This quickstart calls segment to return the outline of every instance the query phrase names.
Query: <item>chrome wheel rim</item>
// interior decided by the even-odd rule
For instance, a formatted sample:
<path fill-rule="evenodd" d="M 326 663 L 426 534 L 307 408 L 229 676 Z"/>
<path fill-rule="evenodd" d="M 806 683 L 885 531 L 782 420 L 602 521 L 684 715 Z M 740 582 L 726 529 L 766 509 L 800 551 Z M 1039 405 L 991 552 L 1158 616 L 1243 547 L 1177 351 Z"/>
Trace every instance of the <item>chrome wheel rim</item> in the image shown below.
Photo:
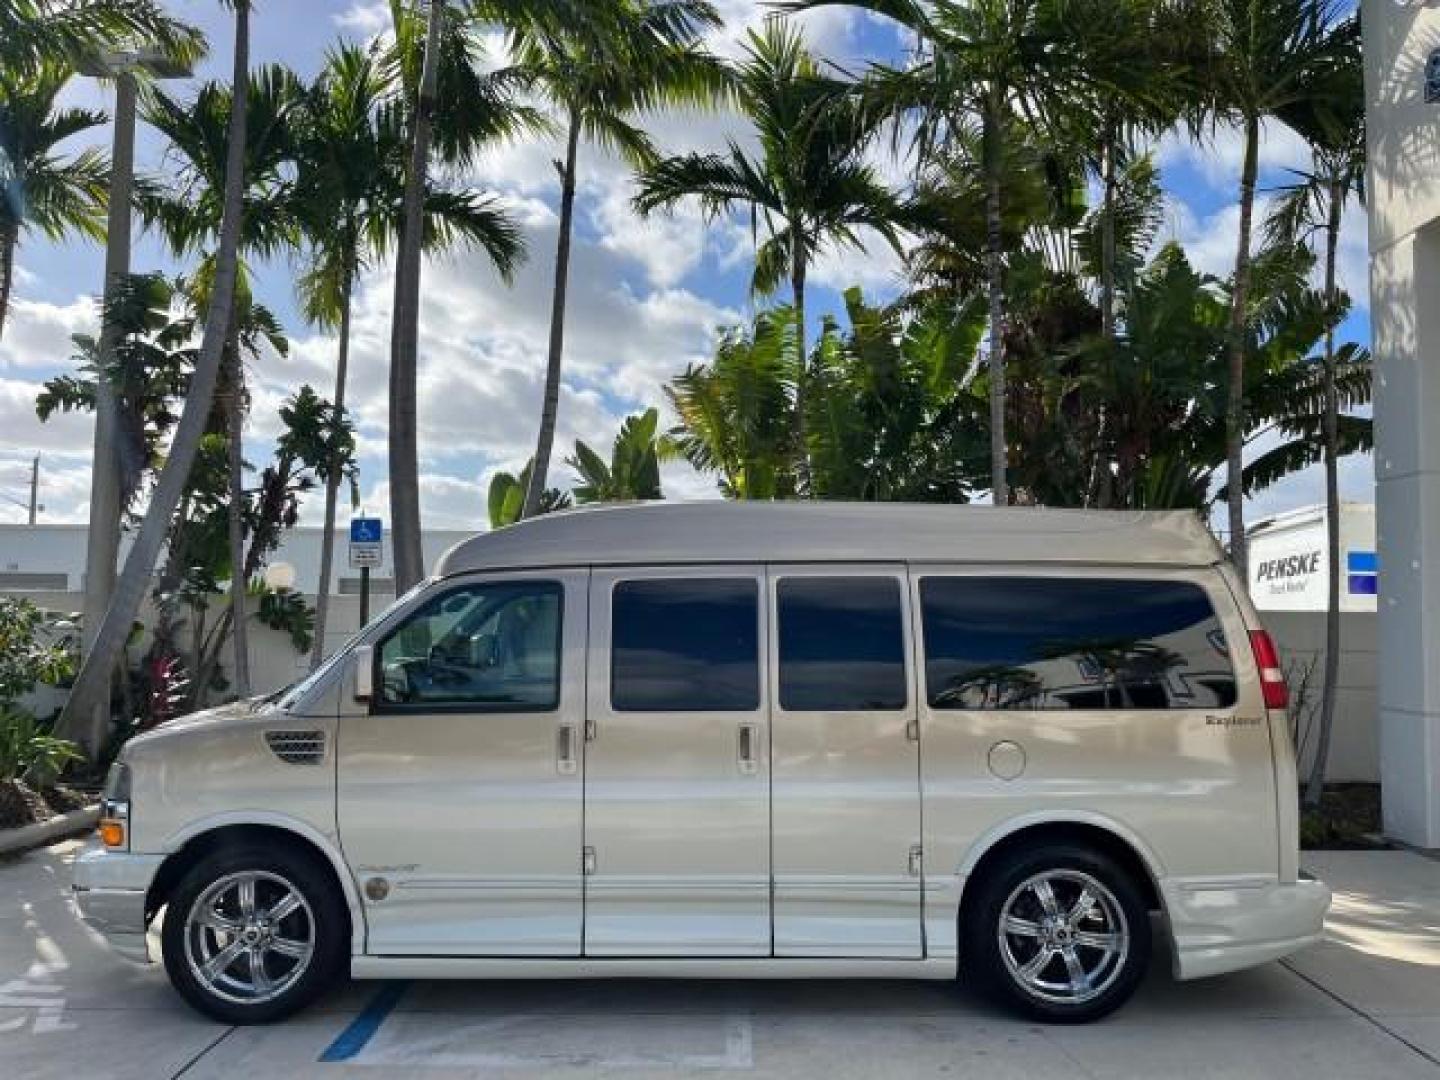
<path fill-rule="evenodd" d="M 299 889 L 280 875 L 266 871 L 241 871 L 218 878 L 196 898 L 187 915 L 184 940 L 185 956 L 190 971 L 200 985 L 219 999 L 240 1004 L 260 1004 L 275 1000 L 295 985 L 308 969 L 313 959 L 316 931 L 312 909 Z"/>
<path fill-rule="evenodd" d="M 1053 869 L 1031 876 L 1014 889 L 1002 907 L 997 933 L 1001 956 L 1011 978 L 1028 994 L 1043 1001 L 1061 1004 L 1082 1004 L 1101 996 L 1118 979 L 1130 952 L 1130 935 L 1124 911 L 1112 891 L 1096 878 L 1079 870 Z"/>

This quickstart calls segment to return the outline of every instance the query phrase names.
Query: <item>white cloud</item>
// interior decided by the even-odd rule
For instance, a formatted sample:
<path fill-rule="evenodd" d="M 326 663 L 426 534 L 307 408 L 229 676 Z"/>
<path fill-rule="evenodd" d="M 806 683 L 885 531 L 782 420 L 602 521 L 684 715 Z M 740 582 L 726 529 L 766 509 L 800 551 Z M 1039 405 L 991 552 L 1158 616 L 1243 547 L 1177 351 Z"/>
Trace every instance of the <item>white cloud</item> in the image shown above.
<path fill-rule="evenodd" d="M 420 477 L 420 493 L 423 521 L 428 529 L 471 529 L 479 532 L 488 526 L 488 514 L 484 487 L 477 480 L 448 474 L 426 473 Z M 370 512 L 388 516 L 390 484 L 382 480 L 365 489 L 361 504 Z"/>
<path fill-rule="evenodd" d="M 495 467 L 518 469 L 533 451 L 546 363 L 556 220 L 538 203 L 527 211 L 532 256 L 510 288 L 503 284 L 480 252 L 470 252 L 427 261 L 423 275 L 418 398 L 423 513 L 435 525 L 458 522 L 462 504 L 473 496 L 482 514 L 484 484 Z M 631 256 L 601 243 L 580 243 L 574 248 L 567 325 L 564 374 L 551 482 L 569 481 L 562 463 L 578 437 L 606 449 L 625 413 L 661 403 L 661 385 L 691 362 L 708 359 L 716 328 L 739 321 L 741 314 L 679 286 L 655 289 L 627 286 L 622 279 Z M 388 367 L 392 274 L 384 267 L 362 281 L 353 318 L 349 401 L 357 422 L 361 456 L 368 472 L 384 465 L 388 433 Z M 257 446 L 278 400 L 306 380 L 330 396 L 335 347 L 333 334 L 313 334 L 295 340 L 289 358 L 268 357 L 253 366 L 256 404 L 251 417 Z M 362 481 L 371 499 L 379 499 L 382 488 L 366 476 Z"/>
<path fill-rule="evenodd" d="M 70 339 L 73 333 L 97 334 L 99 327 L 98 304 L 89 296 L 76 296 L 68 305 L 12 298 L 6 320 L 4 335 L 0 340 L 0 370 L 26 369 L 51 370 L 68 366 L 75 349 Z"/>
<path fill-rule="evenodd" d="M 1203 216 L 1198 214 L 1183 200 L 1173 196 L 1167 200 L 1165 224 L 1156 239 L 1156 246 L 1172 240 L 1181 242 L 1195 268 L 1225 279 L 1233 273 L 1239 226 L 1239 203 L 1231 203 Z M 1368 226 L 1363 207 L 1355 200 L 1350 201 L 1343 217 L 1337 260 L 1337 282 L 1351 297 L 1353 310 L 1366 313 L 1369 308 L 1368 282 L 1369 278 Z M 1274 194 L 1262 194 L 1257 198 L 1253 216 L 1252 251 L 1259 250 L 1263 243 L 1265 222 L 1275 202 Z M 1313 275 L 1316 287 L 1323 285 L 1323 265 L 1318 261 Z"/>
<path fill-rule="evenodd" d="M 858 284 L 872 298 L 893 296 L 903 287 L 904 263 L 899 253 L 879 234 L 868 228 L 860 232 L 863 249 L 826 245 L 809 272 L 809 280 L 818 285 L 825 285 L 841 291 Z"/>
<path fill-rule="evenodd" d="M 349 7 L 331 17 L 334 24 L 358 37 L 368 39 L 389 31 L 392 26 L 392 21 L 389 0 L 353 0 Z"/>
<path fill-rule="evenodd" d="M 692 203 L 671 214 L 655 214 L 645 218 L 638 218 L 630 206 L 631 187 L 627 184 L 613 184 L 602 188 L 590 208 L 591 221 L 599 234 L 602 247 L 642 264 L 650 284 L 663 288 L 680 284 L 700 263 L 707 248 L 709 229 L 698 207 Z"/>
<path fill-rule="evenodd" d="M 847 67 L 856 67 L 864 58 L 857 51 L 855 29 L 859 22 L 857 13 L 844 7 L 830 7 L 789 15 L 788 20 L 802 30 L 811 51 L 822 58 Z M 733 58 L 743 55 L 747 33 L 760 30 L 767 18 L 776 16 L 775 6 L 755 0 L 718 0 L 715 5 L 724 20 L 724 26 L 710 37 L 710 46 L 717 54 Z"/>
<path fill-rule="evenodd" d="M 1268 516 L 1301 507 L 1324 503 L 1324 467 L 1317 464 L 1287 477 L 1246 500 L 1246 520 L 1252 523 Z M 1375 495 L 1373 457 L 1368 453 L 1348 455 L 1340 460 L 1338 470 L 1341 500 L 1374 503 Z"/>
<path fill-rule="evenodd" d="M 1173 130 L 1164 136 L 1155 148 L 1156 160 L 1162 169 L 1183 166 L 1196 170 L 1210 187 L 1225 192 L 1237 192 L 1244 151 L 1244 138 L 1241 128 L 1227 124 L 1220 126 L 1199 142 L 1194 141 L 1185 132 Z M 1270 121 L 1262 125 L 1258 159 L 1261 175 L 1278 173 L 1277 182 L 1288 182 L 1287 171 L 1308 168 L 1311 154 L 1304 140 L 1290 128 L 1278 122 Z"/>

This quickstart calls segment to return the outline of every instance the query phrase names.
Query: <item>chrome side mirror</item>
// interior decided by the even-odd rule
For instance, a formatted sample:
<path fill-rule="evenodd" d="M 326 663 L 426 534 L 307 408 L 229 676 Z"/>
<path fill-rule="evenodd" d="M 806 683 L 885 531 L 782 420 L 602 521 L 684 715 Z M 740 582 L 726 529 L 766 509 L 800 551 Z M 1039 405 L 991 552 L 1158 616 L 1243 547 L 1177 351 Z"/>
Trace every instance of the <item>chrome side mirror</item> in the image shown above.
<path fill-rule="evenodd" d="M 356 648 L 353 655 L 354 671 L 354 699 L 358 702 L 368 703 L 372 701 L 374 692 L 374 648 L 368 644 Z"/>

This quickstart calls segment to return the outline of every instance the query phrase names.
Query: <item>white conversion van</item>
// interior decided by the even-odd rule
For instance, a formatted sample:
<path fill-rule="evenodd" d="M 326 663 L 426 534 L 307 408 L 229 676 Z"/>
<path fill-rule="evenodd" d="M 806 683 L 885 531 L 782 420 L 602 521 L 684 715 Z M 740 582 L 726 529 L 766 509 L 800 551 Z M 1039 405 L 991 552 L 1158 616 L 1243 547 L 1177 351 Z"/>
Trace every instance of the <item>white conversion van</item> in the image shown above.
<path fill-rule="evenodd" d="M 1230 565 L 1194 515 L 890 505 L 714 503 L 605 507 L 555 514 L 470 539 L 445 554 L 434 573 L 307 679 L 275 698 L 244 702 L 174 721 L 129 743 L 108 781 L 100 839 L 77 861 L 75 891 L 81 915 L 127 957 L 148 961 L 147 926 L 163 910 L 161 952 L 176 989 L 200 1011 L 235 1024 L 276 1019 L 309 1002 L 333 977 L 504 978 L 598 976 L 968 978 L 1029 1015 L 1063 1022 L 1098 1018 L 1124 1001 L 1144 974 L 1157 932 L 1183 980 L 1278 959 L 1319 936 L 1330 893 L 1299 872 L 1295 770 L 1276 655 Z"/>

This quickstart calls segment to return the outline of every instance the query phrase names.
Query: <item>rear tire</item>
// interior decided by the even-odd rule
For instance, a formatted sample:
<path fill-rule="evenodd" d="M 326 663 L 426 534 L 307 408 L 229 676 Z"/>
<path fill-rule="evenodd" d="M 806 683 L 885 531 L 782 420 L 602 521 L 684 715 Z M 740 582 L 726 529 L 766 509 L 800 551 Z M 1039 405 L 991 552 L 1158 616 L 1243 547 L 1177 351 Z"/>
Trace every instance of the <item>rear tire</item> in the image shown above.
<path fill-rule="evenodd" d="M 1006 854 L 970 886 L 977 891 L 967 902 L 961 933 L 963 975 L 999 1004 L 1040 1021 L 1077 1024 L 1099 1019 L 1122 1005 L 1133 993 L 1147 971 L 1151 947 L 1149 912 L 1141 891 L 1126 868 L 1102 852 L 1075 844 L 1051 844 Z"/>
<path fill-rule="evenodd" d="M 217 850 L 189 869 L 169 898 L 161 934 L 165 967 L 175 989 L 196 1010 L 225 1024 L 263 1024 L 286 1017 L 306 1006 L 330 984 L 341 969 L 349 948 L 348 913 L 330 874 L 310 855 L 287 847 L 239 846 Z"/>

